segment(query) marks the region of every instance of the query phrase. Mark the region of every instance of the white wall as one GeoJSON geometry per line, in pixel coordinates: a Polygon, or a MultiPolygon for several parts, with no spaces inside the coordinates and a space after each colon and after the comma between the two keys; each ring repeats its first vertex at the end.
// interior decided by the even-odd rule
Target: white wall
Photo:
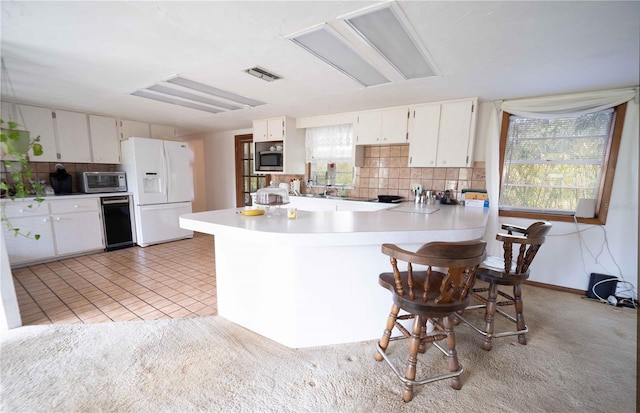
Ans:
{"type": "MultiPolygon", "coordinates": [[[[581,241],[574,223],[554,222],[550,233],[532,265],[530,280],[574,289],[587,290],[590,273],[601,273],[613,275],[632,284],[637,297],[638,273],[638,186],[639,141],[638,122],[639,112],[638,105],[629,101],[611,198],[606,226],[579,224],[581,241]]],[[[479,108],[475,161],[485,161],[485,146],[491,137],[488,135],[490,107],[494,103],[482,103],[479,108]]],[[[499,223],[507,222],[526,226],[534,221],[507,217],[501,217],[499,223]]],[[[621,292],[630,286],[619,283],[617,292],[621,295],[628,295],[621,292]]]]}
{"type": "Polygon", "coordinates": [[[237,135],[252,134],[252,129],[242,129],[244,130],[227,131],[207,134],[191,135],[185,138],[186,140],[201,139],[204,141],[204,148],[205,170],[206,180],[205,184],[206,190],[206,210],[214,210],[232,208],[236,207],[235,180],[235,141],[234,137],[237,135]]]}

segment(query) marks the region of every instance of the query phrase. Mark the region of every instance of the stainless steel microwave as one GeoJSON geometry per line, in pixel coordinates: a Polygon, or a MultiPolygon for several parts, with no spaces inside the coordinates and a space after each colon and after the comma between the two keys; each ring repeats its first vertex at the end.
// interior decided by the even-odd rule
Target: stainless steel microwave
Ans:
{"type": "Polygon", "coordinates": [[[283,172],[283,151],[262,151],[258,153],[258,161],[256,171],[276,171],[283,172]]]}
{"type": "Polygon", "coordinates": [[[127,192],[126,177],[125,172],[80,172],[79,188],[80,192],[89,193],[127,192]]]}

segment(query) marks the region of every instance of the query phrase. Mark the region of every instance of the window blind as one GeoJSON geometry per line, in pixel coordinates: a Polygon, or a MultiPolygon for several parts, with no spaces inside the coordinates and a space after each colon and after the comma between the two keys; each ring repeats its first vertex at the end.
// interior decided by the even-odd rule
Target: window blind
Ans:
{"type": "Polygon", "coordinates": [[[579,116],[550,119],[529,118],[515,115],[510,115],[501,185],[500,208],[514,210],[538,212],[542,210],[563,213],[572,213],[577,206],[578,200],[582,198],[597,198],[600,184],[600,178],[611,133],[614,113],[613,108],[598,112],[579,116]]]}

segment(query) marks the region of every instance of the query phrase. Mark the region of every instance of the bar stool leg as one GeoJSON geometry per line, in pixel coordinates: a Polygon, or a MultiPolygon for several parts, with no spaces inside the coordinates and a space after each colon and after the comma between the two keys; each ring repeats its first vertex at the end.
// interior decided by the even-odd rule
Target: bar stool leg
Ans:
{"type": "MultiPolygon", "coordinates": [[[[409,344],[409,357],[405,369],[405,378],[411,380],[415,380],[416,374],[417,356],[420,344],[420,340],[423,322],[425,322],[424,317],[416,315],[414,319],[411,336],[409,344]]],[[[413,385],[406,382],[403,391],[403,400],[407,402],[411,401],[413,397],[413,385]]]]}
{"type": "MultiPolygon", "coordinates": [[[[519,284],[513,286],[513,291],[515,306],[517,331],[525,330],[526,326],[523,313],[523,305],[521,287],[519,284]]],[[[526,334],[518,334],[518,340],[520,344],[525,345],[527,344],[526,334]]]]}
{"type": "Polygon", "coordinates": [[[492,346],[492,336],[494,332],[494,324],[496,309],[496,303],[498,292],[498,285],[495,283],[490,283],[487,299],[485,311],[485,334],[483,343],[482,348],[487,351],[491,350],[492,346]]]}
{"type": "MultiPolygon", "coordinates": [[[[382,336],[379,342],[380,346],[385,353],[388,347],[392,331],[395,325],[400,308],[397,305],[393,304],[390,313],[388,317],[386,326],[382,336]]],[[[381,361],[384,359],[377,351],[375,357],[376,361],[381,361]]]]}
{"type": "MultiPolygon", "coordinates": [[[[443,324],[445,332],[447,336],[446,340],[448,349],[448,357],[449,371],[454,372],[458,371],[460,367],[457,355],[457,351],[455,348],[455,336],[453,328],[453,319],[456,316],[450,315],[443,318],[443,324]]],[[[460,390],[462,386],[460,376],[452,377],[451,386],[453,389],[460,390]]]]}

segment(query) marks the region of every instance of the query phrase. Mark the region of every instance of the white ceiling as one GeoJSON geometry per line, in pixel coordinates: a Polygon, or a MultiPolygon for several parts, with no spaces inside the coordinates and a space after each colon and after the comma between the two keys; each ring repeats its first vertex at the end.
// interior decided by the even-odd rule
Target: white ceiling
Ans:
{"type": "MultiPolygon", "coordinates": [[[[365,1],[334,1],[84,2],[19,2],[2,0],[1,52],[15,92],[2,99],[175,126],[180,135],[203,132],[249,128],[253,119],[284,115],[302,117],[477,96],[484,101],[633,86],[640,84],[640,2],[558,2],[554,1],[512,2],[402,1],[396,2],[432,56],[442,76],[405,81],[386,67],[382,70],[394,81],[386,85],[364,88],[286,39],[286,35],[326,22],[343,31],[338,17],[380,2],[365,1]],[[176,74],[267,103],[260,107],[213,114],[131,96],[130,93],[176,74]],[[284,78],[270,83],[247,75],[244,70],[256,64],[284,78]]],[[[376,56],[368,52],[367,56],[376,64],[376,56]]]]}

